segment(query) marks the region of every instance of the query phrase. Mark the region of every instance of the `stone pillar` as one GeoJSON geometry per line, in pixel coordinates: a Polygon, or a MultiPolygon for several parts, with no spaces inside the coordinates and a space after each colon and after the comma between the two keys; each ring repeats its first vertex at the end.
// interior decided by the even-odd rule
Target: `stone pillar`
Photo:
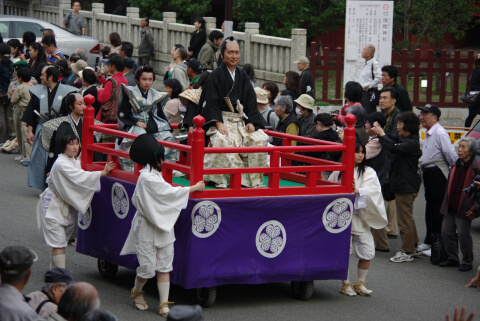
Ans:
{"type": "Polygon", "coordinates": [[[69,0],[59,0],[59,14],[57,22],[57,25],[62,26],[63,26],[63,23],[64,15],[67,13],[63,11],[65,10],[63,9],[71,9],[71,1],[69,0]]]}
{"type": "Polygon", "coordinates": [[[139,18],[139,8],[135,7],[127,7],[126,15],[129,17],[134,18],[139,18]]]}
{"type": "Polygon", "coordinates": [[[245,35],[244,56],[243,60],[244,64],[249,63],[252,61],[253,47],[251,40],[251,35],[255,34],[259,34],[259,23],[246,23],[245,26],[245,35]]]}
{"type": "Polygon", "coordinates": [[[292,34],[291,38],[292,42],[291,53],[290,70],[297,70],[297,65],[293,63],[296,60],[301,56],[306,56],[307,38],[307,30],[305,29],[292,29],[292,34]]]}
{"type": "Polygon", "coordinates": [[[0,0],[0,15],[3,15],[4,13],[5,2],[4,0],[0,0]]]}
{"type": "Polygon", "coordinates": [[[104,4],[102,3],[92,3],[92,27],[91,36],[95,38],[100,40],[99,35],[100,28],[97,25],[97,20],[96,15],[99,13],[104,13],[104,4]]]}
{"type": "Polygon", "coordinates": [[[162,47],[162,53],[170,53],[171,49],[171,40],[169,35],[169,31],[168,24],[171,23],[176,23],[176,13],[174,12],[164,12],[163,15],[163,31],[162,44],[161,49],[162,47]]]}
{"type": "Polygon", "coordinates": [[[127,7],[127,13],[126,11],[127,20],[126,37],[126,41],[132,42],[133,43],[132,29],[132,25],[131,22],[132,18],[139,18],[139,8],[135,7],[127,7]]]}
{"type": "Polygon", "coordinates": [[[39,4],[39,0],[30,0],[28,3],[28,16],[32,18],[35,18],[36,16],[34,12],[34,6],[38,4],[39,4]]]}
{"type": "Polygon", "coordinates": [[[207,36],[208,38],[208,36],[212,30],[216,28],[216,17],[204,17],[204,19],[206,23],[207,36]]]}

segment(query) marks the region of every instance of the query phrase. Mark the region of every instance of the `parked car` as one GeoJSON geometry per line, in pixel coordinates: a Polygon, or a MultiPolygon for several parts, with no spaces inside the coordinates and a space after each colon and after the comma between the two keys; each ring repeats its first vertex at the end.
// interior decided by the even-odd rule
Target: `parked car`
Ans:
{"type": "Polygon", "coordinates": [[[70,56],[75,49],[82,48],[87,51],[88,59],[87,63],[93,67],[100,59],[100,44],[98,40],[94,38],[86,36],[85,37],[76,35],[67,31],[61,27],[51,23],[42,20],[19,16],[7,15],[2,15],[0,18],[0,32],[5,42],[12,38],[17,38],[22,42],[23,32],[30,31],[36,34],[37,41],[41,41],[43,31],[46,29],[52,29],[55,35],[57,46],[65,56],[70,56]]]}

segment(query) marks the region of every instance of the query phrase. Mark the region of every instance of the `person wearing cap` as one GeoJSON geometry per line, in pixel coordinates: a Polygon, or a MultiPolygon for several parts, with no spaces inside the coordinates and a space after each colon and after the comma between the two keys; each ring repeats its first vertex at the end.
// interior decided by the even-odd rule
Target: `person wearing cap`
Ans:
{"type": "MultiPolygon", "coordinates": [[[[258,111],[255,92],[248,76],[245,72],[237,67],[240,57],[240,45],[232,36],[222,42],[220,49],[223,60],[223,64],[211,73],[202,92],[200,100],[201,114],[205,119],[204,128],[210,139],[209,147],[234,147],[267,146],[269,137],[261,130],[266,124],[264,119],[258,111]]],[[[221,154],[206,154],[204,158],[205,168],[229,168],[252,167],[267,167],[267,153],[254,153],[243,154],[233,153],[223,153],[221,154]]],[[[248,187],[258,187],[263,186],[264,178],[262,173],[241,174],[241,185],[248,187]]],[[[230,175],[225,174],[206,175],[204,179],[214,183],[220,188],[226,188],[230,183],[230,175]]]]}
{"type": "Polygon", "coordinates": [[[128,86],[134,86],[136,85],[135,76],[133,71],[134,65],[134,60],[130,58],[126,57],[128,58],[124,58],[125,66],[125,67],[123,71],[124,76],[127,80],[128,84],[128,86]]]}
{"type": "Polygon", "coordinates": [[[213,30],[209,35],[207,40],[201,49],[198,55],[198,60],[203,68],[209,69],[213,69],[217,68],[217,64],[216,53],[219,49],[224,37],[223,33],[217,30],[213,30]]]}
{"type": "Polygon", "coordinates": [[[365,108],[368,114],[376,111],[376,107],[378,102],[379,97],[374,96],[379,94],[377,88],[378,84],[382,79],[382,75],[381,68],[380,64],[378,60],[374,58],[375,52],[375,45],[369,44],[364,47],[361,57],[365,59],[365,63],[362,68],[359,75],[356,80],[361,85],[364,90],[361,102],[363,107],[365,108]]]}
{"type": "Polygon", "coordinates": [[[177,305],[173,307],[172,308],[167,318],[167,321],[204,321],[204,319],[202,314],[202,310],[201,306],[197,305],[192,306],[182,305],[177,305]]]}
{"type": "Polygon", "coordinates": [[[298,71],[302,72],[300,76],[301,80],[301,92],[302,94],[306,94],[310,96],[314,99],[315,99],[315,80],[311,71],[310,70],[309,65],[310,63],[308,58],[304,56],[302,56],[297,60],[293,62],[297,65],[298,71]]]}
{"type": "Polygon", "coordinates": [[[151,56],[154,52],[154,47],[153,36],[151,31],[149,27],[149,17],[143,17],[140,22],[141,31],[141,37],[139,49],[139,58],[138,62],[139,66],[149,65],[151,56]]]}
{"type": "Polygon", "coordinates": [[[172,302],[168,301],[170,282],[169,273],[172,269],[175,235],[173,229],[182,209],[186,207],[190,193],[203,191],[205,187],[204,181],[200,181],[189,187],[174,187],[165,181],[162,175],[162,167],[165,157],[165,149],[152,134],[142,134],[135,139],[129,151],[130,158],[136,163],[145,166],[140,172],[132,199],[132,203],[137,210],[132,222],[131,228],[120,255],[136,254],[139,264],[136,273],[135,283],[131,291],[131,296],[135,308],[142,310],[149,309],[144,297],[143,287],[148,280],[156,276],[160,300],[158,311],[160,315],[167,317],[169,310],[169,306],[172,302]]]}
{"type": "Polygon", "coordinates": [[[44,274],[44,284],[41,291],[35,291],[25,296],[28,301],[28,303],[35,311],[40,316],[45,316],[57,310],[57,306],[68,285],[74,283],[73,277],[69,271],[63,268],[55,267],[44,274]]]}
{"type": "MultiPolygon", "coordinates": [[[[278,124],[279,120],[278,116],[275,113],[275,112],[268,107],[268,92],[265,90],[258,87],[254,88],[256,94],[257,100],[257,106],[258,110],[269,126],[271,126],[271,130],[275,130],[278,124]]],[[[270,142],[273,141],[273,137],[270,137],[269,140],[270,142]]]]}
{"type": "MultiPolygon", "coordinates": [[[[39,321],[82,321],[85,315],[100,308],[100,303],[99,294],[96,288],[92,285],[86,282],[75,282],[67,287],[59,301],[57,311],[53,311],[46,315],[36,320],[39,321]]],[[[104,319],[95,319],[99,321],[104,319]]]]}
{"type": "MultiPolygon", "coordinates": [[[[69,239],[73,232],[77,222],[78,214],[82,215],[87,212],[94,194],[96,192],[100,190],[100,178],[109,174],[115,165],[112,161],[107,163],[102,171],[89,172],[82,169],[80,163],[76,158],[79,151],[79,138],[74,134],[69,134],[59,139],[61,154],[59,154],[53,166],[47,179],[48,188],[40,195],[40,199],[37,204],[37,219],[39,224],[42,228],[44,237],[47,245],[51,247],[51,253],[50,268],[59,267],[65,268],[66,263],[65,250],[69,239]]],[[[82,101],[83,97],[79,95],[82,101]]]]}
{"type": "Polygon", "coordinates": [[[74,63],[71,64],[70,67],[74,76],[75,80],[73,82],[72,86],[73,86],[80,89],[82,86],[82,80],[80,76],[80,72],[83,72],[84,69],[88,67],[88,64],[83,60],[80,59],[74,63]]]}
{"type": "Polygon", "coordinates": [[[5,321],[32,320],[36,320],[38,316],[33,309],[29,306],[21,292],[22,292],[29,280],[32,273],[32,265],[37,259],[36,254],[24,246],[10,246],[4,248],[0,254],[0,276],[1,280],[0,289],[0,320],[5,321]]]}
{"type": "Polygon", "coordinates": [[[191,58],[189,62],[187,64],[187,75],[191,82],[190,83],[185,89],[191,89],[194,83],[198,82],[200,78],[201,74],[201,65],[199,61],[194,58],[191,58]]]}
{"type": "MultiPolygon", "coordinates": [[[[441,114],[440,108],[432,104],[428,104],[423,107],[417,107],[420,111],[420,120],[422,125],[426,130],[425,139],[423,145],[423,154],[420,160],[420,164],[422,171],[426,205],[425,213],[426,229],[426,235],[424,240],[424,244],[420,244],[416,251],[416,255],[421,255],[423,251],[429,251],[434,243],[440,244],[443,216],[440,212],[447,184],[447,180],[449,173],[449,165],[455,163],[458,156],[447,132],[439,122],[441,114]]],[[[432,264],[440,264],[440,258],[436,255],[440,252],[432,251],[431,260],[432,264]]]]}
{"type": "Polygon", "coordinates": [[[313,113],[313,108],[315,100],[309,94],[303,94],[297,99],[293,101],[297,104],[296,111],[298,117],[298,121],[300,126],[300,130],[301,136],[312,138],[316,134],[315,127],[314,119],[315,115],[313,113]]]}

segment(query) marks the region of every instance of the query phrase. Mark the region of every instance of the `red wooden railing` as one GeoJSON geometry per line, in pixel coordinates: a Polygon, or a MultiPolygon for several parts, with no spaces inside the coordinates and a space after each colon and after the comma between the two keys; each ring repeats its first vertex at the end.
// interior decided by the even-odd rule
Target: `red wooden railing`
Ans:
{"type": "MultiPolygon", "coordinates": [[[[455,50],[453,57],[447,57],[447,50],[441,50],[440,57],[435,57],[433,49],[429,49],[424,55],[420,49],[414,51],[413,56],[408,56],[408,49],[403,49],[401,55],[392,50],[392,65],[397,67],[401,85],[407,89],[413,106],[423,106],[428,103],[433,103],[440,107],[465,107],[464,103],[460,101],[460,95],[464,92],[460,92],[460,75],[464,73],[463,81],[465,85],[474,67],[474,50],[469,50],[466,58],[461,58],[460,50],[455,50]],[[407,86],[408,78],[413,76],[413,88],[407,86]],[[421,79],[427,80],[427,87],[421,89],[421,79]],[[451,91],[447,91],[447,81],[451,81],[451,91]],[[438,76],[438,86],[434,86],[434,80],[438,76]],[[445,98],[451,96],[450,101],[445,98]]],[[[322,89],[316,99],[338,105],[342,103],[343,93],[343,84],[342,80],[344,59],[344,49],[340,47],[333,49],[325,47],[322,55],[318,54],[316,42],[311,42],[311,58],[310,69],[315,76],[317,71],[322,73],[322,89]],[[335,72],[334,82],[330,80],[328,75],[335,72]],[[335,96],[331,97],[328,90],[335,89],[335,96]]]]}
{"type": "MultiPolygon", "coordinates": [[[[224,148],[205,147],[203,126],[205,121],[203,117],[199,116],[195,117],[194,122],[196,129],[189,133],[188,145],[183,145],[179,143],[160,141],[164,147],[175,149],[187,153],[186,157],[180,152],[181,158],[175,163],[165,161],[162,171],[163,177],[167,182],[172,183],[172,171],[176,170],[185,173],[190,180],[191,186],[202,179],[205,174],[230,174],[230,188],[224,189],[210,189],[192,194],[192,198],[221,198],[271,196],[305,195],[351,193],[353,180],[355,139],[355,129],[352,125],[357,121],[353,115],[346,115],[346,121],[348,125],[344,131],[344,139],[343,144],[330,142],[266,130],[264,131],[270,136],[282,138],[283,146],[267,147],[244,147],[224,148]],[[204,168],[204,157],[205,153],[268,153],[270,157],[270,167],[231,168],[204,168]],[[241,186],[241,175],[245,173],[262,173],[268,176],[268,187],[246,188],[241,186]],[[343,155],[343,162],[339,163],[296,154],[293,152],[312,152],[314,151],[341,151],[343,155]],[[335,183],[322,179],[321,171],[343,171],[341,183],[335,183]],[[304,184],[306,186],[280,187],[280,179],[285,179],[304,184]],[[311,165],[301,166],[292,166],[292,160],[300,161],[311,165]],[[309,146],[291,146],[292,140],[309,144],[309,146]]],[[[84,111],[83,122],[81,165],[86,170],[100,170],[104,168],[105,162],[93,162],[93,152],[99,152],[108,155],[108,161],[113,161],[118,165],[118,157],[130,159],[129,155],[126,151],[116,150],[113,143],[94,143],[94,131],[123,138],[134,139],[138,136],[113,129],[114,125],[108,124],[94,125],[94,110],[91,104],[95,101],[92,96],[88,95],[84,98],[87,106],[84,111]]],[[[126,172],[116,167],[109,176],[136,183],[141,166],[135,163],[134,173],[126,172]]]]}

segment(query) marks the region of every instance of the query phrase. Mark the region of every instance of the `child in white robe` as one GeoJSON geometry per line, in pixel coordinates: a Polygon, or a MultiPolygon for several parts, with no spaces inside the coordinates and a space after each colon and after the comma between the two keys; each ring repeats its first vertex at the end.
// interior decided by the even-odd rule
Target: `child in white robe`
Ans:
{"type": "Polygon", "coordinates": [[[132,204],[136,207],[137,211],[132,221],[131,229],[120,255],[136,254],[139,262],[139,266],[136,271],[136,277],[134,286],[131,290],[131,295],[135,308],[142,310],[148,309],[142,290],[147,281],[156,275],[160,301],[158,313],[166,318],[169,311],[169,304],[174,303],[168,301],[170,282],[169,273],[172,269],[175,236],[173,229],[182,209],[186,207],[190,193],[204,190],[205,186],[203,180],[191,187],[173,187],[164,180],[161,171],[161,167],[165,157],[165,151],[163,147],[152,134],[144,134],[137,137],[133,143],[129,152],[131,160],[139,164],[145,166],[140,173],[132,199],[132,204]]]}
{"type": "Polygon", "coordinates": [[[104,170],[91,172],[85,171],[81,168],[80,161],[75,158],[79,151],[79,140],[76,135],[72,134],[60,138],[61,148],[63,153],[59,155],[53,166],[47,179],[47,188],[42,194],[37,206],[37,218],[39,226],[43,226],[43,232],[46,243],[51,247],[51,256],[50,269],[57,267],[65,268],[65,248],[77,222],[78,213],[85,213],[88,209],[95,192],[100,190],[100,177],[108,175],[115,165],[112,161],[106,164],[104,170]]]}
{"type": "MultiPolygon", "coordinates": [[[[356,195],[352,220],[350,254],[354,254],[358,258],[357,281],[353,285],[348,278],[342,281],[341,293],[348,296],[355,296],[357,293],[363,296],[368,296],[373,292],[365,287],[366,276],[371,262],[375,255],[375,249],[373,237],[370,228],[379,229],[385,227],[387,223],[387,218],[380,185],[375,171],[371,168],[365,165],[365,147],[360,143],[356,143],[355,150],[355,161],[353,190],[356,195]]],[[[341,172],[337,172],[332,173],[328,180],[340,182],[341,178],[341,172]]]]}

